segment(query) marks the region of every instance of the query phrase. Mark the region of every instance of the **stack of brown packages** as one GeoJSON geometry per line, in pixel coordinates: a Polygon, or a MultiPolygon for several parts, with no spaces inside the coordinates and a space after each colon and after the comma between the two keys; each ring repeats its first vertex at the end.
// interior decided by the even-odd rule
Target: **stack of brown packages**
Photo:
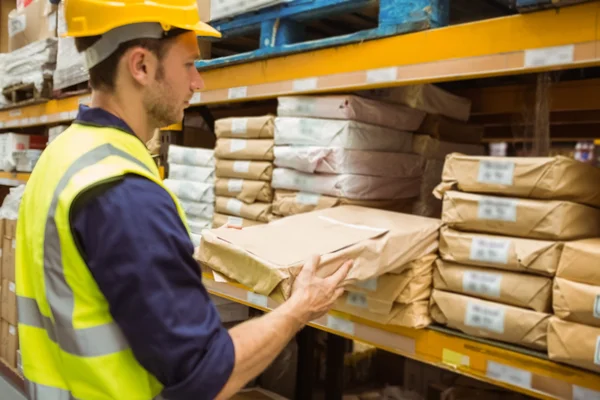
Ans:
{"type": "Polygon", "coordinates": [[[3,239],[2,244],[2,269],[1,273],[2,283],[1,296],[2,294],[1,315],[0,343],[0,357],[9,365],[13,368],[17,368],[17,353],[18,347],[17,326],[18,322],[17,313],[17,300],[15,284],[15,260],[16,226],[17,220],[0,220],[0,234],[3,239]]]}
{"type": "Polygon", "coordinates": [[[440,260],[434,273],[434,290],[431,303],[432,316],[437,322],[473,335],[512,343],[539,350],[546,350],[548,326],[552,310],[552,279],[557,270],[563,246],[563,241],[594,237],[600,235],[600,198],[600,194],[595,187],[600,177],[600,170],[565,157],[533,158],[472,157],[452,154],[446,158],[441,184],[435,189],[435,195],[443,199],[443,224],[440,240],[440,260]]]}
{"type": "Polygon", "coordinates": [[[553,307],[555,316],[551,318],[548,335],[548,352],[551,359],[595,371],[600,373],[600,269],[598,263],[600,259],[600,238],[595,238],[565,243],[554,283],[553,294],[553,307]]]}
{"type": "Polygon", "coordinates": [[[264,224],[273,219],[272,210],[273,191],[271,187],[271,180],[273,171],[274,123],[274,116],[268,116],[241,118],[229,118],[217,120],[215,124],[215,131],[217,138],[215,149],[216,167],[216,177],[215,188],[216,200],[213,227],[218,227],[226,224],[242,227],[264,224]]]}

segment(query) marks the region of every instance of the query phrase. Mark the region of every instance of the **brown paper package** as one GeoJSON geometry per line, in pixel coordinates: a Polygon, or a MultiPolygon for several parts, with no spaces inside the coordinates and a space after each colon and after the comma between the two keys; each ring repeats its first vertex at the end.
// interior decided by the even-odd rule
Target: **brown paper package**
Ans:
{"type": "Polygon", "coordinates": [[[572,240],[600,236],[600,209],[565,201],[535,200],[485,196],[455,191],[449,191],[444,194],[442,219],[449,227],[463,231],[470,231],[536,239],[559,240],[572,240]]]}
{"type": "Polygon", "coordinates": [[[465,264],[534,274],[552,277],[556,274],[563,247],[563,242],[546,241],[500,236],[476,234],[457,231],[444,226],[440,233],[440,255],[445,260],[465,264]]]}
{"type": "Polygon", "coordinates": [[[6,322],[8,321],[2,320],[1,325],[1,329],[0,338],[1,342],[0,353],[1,358],[5,360],[12,368],[17,368],[17,360],[18,338],[17,327],[6,322]]]}
{"type": "Polygon", "coordinates": [[[215,133],[218,138],[234,138],[257,139],[272,139],[274,136],[274,116],[268,115],[267,116],[240,118],[226,118],[215,121],[215,133]]]}
{"type": "Polygon", "coordinates": [[[228,224],[237,227],[246,228],[252,226],[261,225],[266,224],[263,222],[255,221],[239,217],[226,215],[218,213],[213,213],[213,221],[212,225],[213,229],[215,229],[228,224]]]}
{"type": "Polygon", "coordinates": [[[272,161],[274,158],[273,147],[274,149],[274,141],[269,139],[218,139],[216,142],[215,153],[215,157],[220,159],[241,160],[272,161]]]}
{"type": "Polygon", "coordinates": [[[17,301],[15,283],[4,279],[2,282],[2,293],[1,291],[2,298],[1,317],[5,320],[11,324],[16,326],[18,324],[17,311],[17,301]]]}
{"type": "Polygon", "coordinates": [[[270,203],[273,199],[273,190],[269,182],[249,180],[231,179],[217,179],[215,183],[215,193],[217,196],[234,197],[246,203],[263,202],[270,203]]]}
{"type": "Polygon", "coordinates": [[[592,327],[565,321],[553,316],[550,320],[548,331],[548,354],[550,359],[556,361],[587,369],[593,371],[600,372],[600,328],[592,327]]]}
{"type": "Polygon", "coordinates": [[[600,238],[594,238],[569,242],[565,243],[558,267],[556,276],[562,278],[572,281],[593,285],[600,286],[600,268],[597,267],[598,260],[600,260],[600,238]]]}
{"type": "Polygon", "coordinates": [[[418,130],[418,133],[422,133],[443,141],[458,143],[473,144],[479,145],[483,136],[484,129],[483,125],[471,124],[456,120],[440,115],[428,114],[418,130]]]}
{"type": "Polygon", "coordinates": [[[555,278],[553,289],[553,302],[554,314],[561,319],[591,326],[600,327],[600,286],[589,285],[570,281],[560,278],[555,278]]]}
{"type": "Polygon", "coordinates": [[[282,190],[275,190],[273,205],[273,213],[282,216],[289,216],[298,214],[322,209],[331,208],[342,205],[353,205],[392,211],[410,213],[413,204],[416,199],[414,198],[391,200],[381,200],[365,201],[334,197],[316,194],[282,190]]]}
{"type": "Polygon", "coordinates": [[[259,294],[288,299],[293,280],[305,262],[314,254],[322,254],[321,265],[317,273],[321,276],[327,276],[337,269],[347,260],[354,260],[354,265],[348,275],[348,282],[368,280],[394,270],[412,261],[436,252],[440,220],[354,206],[342,206],[334,208],[306,213],[280,219],[269,224],[240,230],[228,229],[213,229],[204,233],[199,253],[200,261],[225,276],[249,287],[259,294]]]}
{"type": "Polygon", "coordinates": [[[431,300],[431,315],[434,321],[473,336],[498,340],[527,347],[538,350],[546,350],[547,344],[547,333],[549,314],[540,313],[524,309],[481,300],[466,296],[433,289],[431,300]]]}
{"type": "Polygon", "coordinates": [[[342,312],[381,324],[399,326],[418,329],[424,328],[432,322],[429,314],[428,301],[419,301],[406,305],[395,304],[389,313],[385,314],[378,313],[374,311],[373,306],[376,310],[377,304],[373,305],[366,295],[359,293],[346,293],[335,302],[333,309],[342,312]]]}
{"type": "Polygon", "coordinates": [[[2,243],[2,274],[1,279],[7,279],[14,282],[15,280],[15,255],[16,239],[4,237],[2,243]]]}
{"type": "Polygon", "coordinates": [[[219,178],[231,178],[255,180],[265,181],[270,182],[273,174],[273,163],[266,161],[244,161],[222,160],[216,160],[215,175],[219,178]]]}
{"type": "Polygon", "coordinates": [[[272,207],[270,203],[256,203],[248,204],[234,198],[220,197],[216,197],[215,211],[222,214],[237,216],[250,220],[268,223],[272,207]]]}
{"type": "Polygon", "coordinates": [[[447,157],[441,183],[434,192],[440,199],[447,190],[458,190],[466,192],[495,194],[523,198],[570,201],[600,207],[600,193],[595,186],[600,179],[600,169],[595,167],[563,156],[551,157],[480,157],[452,154],[447,157]]]}
{"type": "Polygon", "coordinates": [[[552,313],[552,279],[544,277],[484,268],[465,266],[441,260],[436,260],[436,267],[434,271],[434,289],[452,292],[528,309],[539,312],[552,313]]]}

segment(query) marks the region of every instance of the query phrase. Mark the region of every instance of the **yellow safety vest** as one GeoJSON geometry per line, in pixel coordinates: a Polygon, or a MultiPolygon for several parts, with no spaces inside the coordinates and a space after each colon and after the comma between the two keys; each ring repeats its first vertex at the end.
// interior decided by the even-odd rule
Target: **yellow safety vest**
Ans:
{"type": "MultiPolygon", "coordinates": [[[[75,243],[69,219],[72,205],[77,196],[98,185],[121,179],[126,174],[140,175],[164,187],[155,164],[143,143],[136,137],[111,128],[73,124],[44,151],[27,185],[20,209],[17,230],[16,267],[16,287],[18,299],[19,335],[23,370],[31,398],[42,400],[67,400],[71,399],[94,400],[143,400],[158,399],[163,388],[160,382],[137,362],[122,332],[112,318],[107,301],[97,285],[75,243]]],[[[173,198],[182,219],[187,227],[184,214],[175,196],[165,188],[173,198]]]]}

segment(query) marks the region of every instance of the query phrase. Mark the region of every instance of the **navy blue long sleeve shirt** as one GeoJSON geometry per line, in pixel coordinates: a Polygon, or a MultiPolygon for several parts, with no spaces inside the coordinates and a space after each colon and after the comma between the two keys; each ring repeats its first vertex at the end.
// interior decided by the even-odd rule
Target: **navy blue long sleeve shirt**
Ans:
{"type": "MultiPolygon", "coordinates": [[[[163,397],[170,400],[213,399],[221,390],[231,374],[234,363],[233,343],[203,285],[199,268],[193,257],[193,245],[169,194],[158,185],[140,176],[128,175],[123,179],[94,189],[82,197],[74,204],[71,220],[74,234],[88,267],[109,304],[111,314],[124,333],[138,362],[164,385],[163,397]]],[[[76,123],[98,126],[110,126],[120,130],[125,134],[134,134],[125,122],[104,110],[81,107],[76,123]]]]}

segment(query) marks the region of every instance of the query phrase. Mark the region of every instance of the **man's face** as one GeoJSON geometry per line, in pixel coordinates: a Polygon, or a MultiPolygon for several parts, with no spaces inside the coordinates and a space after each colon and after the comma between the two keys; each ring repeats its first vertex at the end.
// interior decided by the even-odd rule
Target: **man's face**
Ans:
{"type": "Polygon", "coordinates": [[[192,31],[175,37],[166,51],[158,69],[153,84],[147,86],[144,101],[149,116],[158,127],[165,127],[182,121],[185,108],[189,107],[189,102],[195,91],[203,89],[203,82],[195,66],[195,62],[200,56],[196,36],[192,31]]]}

